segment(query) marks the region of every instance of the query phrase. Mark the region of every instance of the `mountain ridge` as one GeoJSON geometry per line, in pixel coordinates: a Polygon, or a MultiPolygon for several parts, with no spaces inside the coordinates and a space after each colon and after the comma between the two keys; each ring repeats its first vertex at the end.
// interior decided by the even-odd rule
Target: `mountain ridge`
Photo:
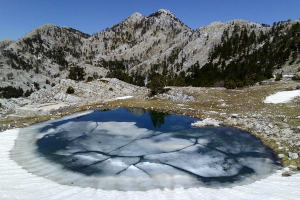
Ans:
{"type": "MultiPolygon", "coordinates": [[[[249,37],[252,32],[258,39],[262,34],[269,39],[268,33],[276,35],[280,33],[271,33],[274,28],[244,20],[231,20],[227,22],[214,22],[208,25],[194,30],[187,26],[170,11],[161,9],[156,12],[146,16],[136,12],[119,23],[100,32],[90,35],[69,27],[46,24],[35,29],[16,41],[0,42],[0,69],[1,87],[11,86],[20,87],[24,90],[36,90],[41,87],[48,88],[61,78],[67,78],[70,68],[77,66],[84,68],[85,72],[85,78],[92,77],[96,78],[108,76],[117,78],[136,84],[136,77],[143,77],[143,81],[139,81],[140,85],[149,83],[154,75],[160,74],[164,76],[168,75],[174,81],[180,73],[191,74],[190,69],[196,64],[202,67],[211,62],[217,62],[220,68],[221,64],[215,59],[211,60],[211,55],[218,45],[224,43],[224,33],[227,32],[228,38],[239,35],[246,31],[249,37]],[[50,85],[45,83],[45,79],[51,81],[50,85]],[[38,83],[40,87],[33,87],[38,83]]],[[[253,51],[264,46],[265,40],[247,47],[249,52],[253,51]]],[[[283,25],[282,32],[291,24],[298,22],[291,22],[281,23],[278,27],[283,25]]],[[[165,84],[174,84],[165,80],[165,84]]],[[[229,59],[224,62],[229,63],[229,59]]]]}

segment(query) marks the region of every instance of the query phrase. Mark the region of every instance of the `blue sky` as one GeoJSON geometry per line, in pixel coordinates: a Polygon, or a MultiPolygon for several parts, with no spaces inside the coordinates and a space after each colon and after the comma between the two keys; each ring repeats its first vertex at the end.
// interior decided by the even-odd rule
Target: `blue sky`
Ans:
{"type": "Polygon", "coordinates": [[[227,21],[233,19],[243,19],[260,23],[272,24],[275,21],[285,20],[290,19],[294,20],[300,18],[300,0],[0,0],[0,40],[8,38],[17,39],[22,37],[27,33],[41,25],[49,23],[62,26],[69,26],[90,34],[97,32],[118,23],[136,11],[146,15],[148,15],[162,8],[171,10],[176,16],[193,29],[206,25],[214,21],[227,21]]]}

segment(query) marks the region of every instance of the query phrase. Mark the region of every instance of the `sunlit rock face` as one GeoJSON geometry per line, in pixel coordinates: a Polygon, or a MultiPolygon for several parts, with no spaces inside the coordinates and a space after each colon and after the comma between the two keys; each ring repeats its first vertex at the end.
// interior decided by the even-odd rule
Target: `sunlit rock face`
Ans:
{"type": "Polygon", "coordinates": [[[149,112],[140,109],[128,110],[121,108],[116,110],[106,111],[97,111],[75,118],[65,118],[38,124],[23,130],[16,142],[15,148],[12,152],[12,157],[27,170],[33,173],[50,179],[62,184],[98,188],[107,190],[140,191],[159,188],[169,188],[184,187],[184,188],[201,186],[212,187],[224,187],[251,182],[264,177],[273,172],[278,164],[272,152],[259,141],[248,133],[228,127],[219,127],[197,128],[190,126],[196,119],[184,116],[149,112]]]}

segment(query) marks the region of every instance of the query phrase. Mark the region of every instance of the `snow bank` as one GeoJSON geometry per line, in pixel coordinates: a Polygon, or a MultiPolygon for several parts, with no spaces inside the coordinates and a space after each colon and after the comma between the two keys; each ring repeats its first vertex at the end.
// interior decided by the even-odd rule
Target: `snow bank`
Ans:
{"type": "Polygon", "coordinates": [[[133,98],[133,96],[124,96],[122,97],[118,97],[114,99],[116,100],[122,100],[126,99],[133,98]]]}
{"type": "Polygon", "coordinates": [[[295,76],[292,74],[285,74],[281,77],[286,78],[293,78],[295,76]]]}
{"type": "Polygon", "coordinates": [[[193,126],[199,127],[212,126],[219,126],[221,122],[217,120],[211,118],[207,118],[201,121],[198,121],[191,124],[193,126]]]}
{"type": "Polygon", "coordinates": [[[73,200],[78,200],[85,199],[90,200],[99,199],[103,200],[110,199],[126,200],[131,199],[188,199],[216,200],[221,199],[245,199],[258,200],[263,199],[268,200],[279,199],[277,200],[284,199],[295,200],[300,199],[300,192],[299,188],[300,180],[300,174],[296,174],[290,177],[282,177],[281,175],[282,171],[278,171],[272,175],[266,178],[247,185],[237,186],[229,188],[210,188],[202,187],[186,189],[182,188],[178,188],[173,190],[161,190],[157,189],[143,192],[139,191],[140,192],[131,191],[127,192],[115,191],[108,191],[90,188],[83,188],[75,186],[62,185],[42,177],[29,173],[10,158],[10,152],[19,133],[19,129],[14,129],[0,133],[0,178],[0,200],[15,200],[13,199],[25,200],[49,199],[56,200],[64,199],[73,200]]]}
{"type": "Polygon", "coordinates": [[[264,101],[264,103],[271,103],[275,104],[282,103],[287,103],[294,99],[295,98],[299,96],[300,96],[300,90],[295,90],[291,91],[286,91],[278,92],[267,97],[266,98],[264,101]]]}

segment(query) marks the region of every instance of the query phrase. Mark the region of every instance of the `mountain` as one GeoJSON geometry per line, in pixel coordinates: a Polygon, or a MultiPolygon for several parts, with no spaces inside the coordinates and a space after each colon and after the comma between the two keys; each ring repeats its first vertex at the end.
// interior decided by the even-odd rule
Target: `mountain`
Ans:
{"type": "Polygon", "coordinates": [[[228,83],[232,81],[238,86],[249,85],[269,77],[274,69],[292,62],[296,64],[299,60],[299,23],[294,21],[275,23],[272,27],[242,20],[235,20],[227,22],[216,22],[201,28],[194,30],[188,27],[171,12],[167,10],[162,9],[146,17],[139,13],[135,13],[114,26],[98,33],[90,35],[68,27],[60,27],[53,25],[44,25],[30,32],[23,38],[16,41],[6,40],[0,42],[0,86],[2,91],[9,87],[20,88],[29,95],[33,91],[43,88],[50,88],[63,78],[76,77],[81,72],[80,79],[92,79],[106,76],[119,78],[121,80],[139,85],[155,85],[159,84],[166,85],[184,85],[207,86],[222,82],[228,83]],[[255,66],[250,66],[249,62],[256,62],[255,66]],[[272,55],[272,51],[276,51],[276,56],[272,55]],[[282,50],[285,54],[278,56],[282,50]],[[69,75],[74,72],[76,76],[69,75]],[[153,81],[158,79],[161,83],[153,81]],[[262,68],[258,63],[263,63],[262,68]]]}

